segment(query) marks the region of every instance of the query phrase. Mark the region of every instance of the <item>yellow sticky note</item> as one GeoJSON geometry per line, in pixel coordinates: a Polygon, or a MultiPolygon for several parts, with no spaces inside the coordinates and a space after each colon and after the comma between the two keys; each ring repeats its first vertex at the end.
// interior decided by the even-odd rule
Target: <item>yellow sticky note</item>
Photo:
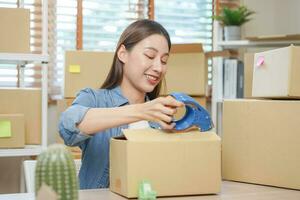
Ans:
{"type": "Polygon", "coordinates": [[[1,120],[0,123],[0,138],[3,137],[9,137],[13,136],[11,134],[11,122],[8,120],[1,120]]]}
{"type": "Polygon", "coordinates": [[[80,73],[80,65],[69,65],[69,72],[72,73],[80,73]]]}

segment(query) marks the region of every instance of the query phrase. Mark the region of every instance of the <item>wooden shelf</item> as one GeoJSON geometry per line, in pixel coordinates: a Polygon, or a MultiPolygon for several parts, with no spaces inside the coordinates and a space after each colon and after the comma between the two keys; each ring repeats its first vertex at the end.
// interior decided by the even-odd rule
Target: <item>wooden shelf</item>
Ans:
{"type": "Polygon", "coordinates": [[[0,157],[8,157],[25,156],[34,156],[38,155],[43,151],[43,147],[40,145],[26,145],[25,148],[13,149],[0,149],[0,157]]]}
{"type": "Polygon", "coordinates": [[[31,54],[13,53],[0,53],[0,63],[2,63],[9,64],[7,63],[14,64],[22,64],[38,62],[41,63],[47,63],[48,61],[48,57],[47,55],[35,54],[31,54]]]}
{"type": "Polygon", "coordinates": [[[238,40],[234,41],[221,41],[217,42],[217,45],[222,47],[225,48],[232,48],[251,47],[279,47],[288,46],[292,44],[296,45],[300,45],[300,40],[295,40],[277,41],[259,41],[241,40],[238,40]]]}

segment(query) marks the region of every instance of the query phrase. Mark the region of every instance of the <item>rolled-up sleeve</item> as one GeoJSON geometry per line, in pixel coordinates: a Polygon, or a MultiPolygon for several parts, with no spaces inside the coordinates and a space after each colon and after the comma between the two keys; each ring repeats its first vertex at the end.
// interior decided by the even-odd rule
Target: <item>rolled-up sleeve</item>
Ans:
{"type": "Polygon", "coordinates": [[[60,118],[59,125],[59,131],[60,135],[64,140],[65,144],[69,146],[78,146],[80,145],[86,140],[92,136],[86,134],[81,132],[78,128],[77,126],[83,119],[85,115],[89,109],[96,106],[96,102],[95,95],[92,89],[85,89],[81,91],[80,92],[72,104],[67,110],[62,113],[60,118]]]}

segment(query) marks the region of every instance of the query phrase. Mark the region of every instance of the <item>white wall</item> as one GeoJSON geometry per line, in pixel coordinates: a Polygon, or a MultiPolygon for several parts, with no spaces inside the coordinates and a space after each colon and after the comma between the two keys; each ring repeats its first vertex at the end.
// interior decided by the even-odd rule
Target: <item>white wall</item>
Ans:
{"type": "Polygon", "coordinates": [[[300,34],[300,11],[299,13],[300,5],[300,0],[240,0],[241,4],[246,5],[250,9],[256,12],[253,16],[251,21],[243,25],[243,30],[244,36],[272,35],[291,34],[300,34]]]}

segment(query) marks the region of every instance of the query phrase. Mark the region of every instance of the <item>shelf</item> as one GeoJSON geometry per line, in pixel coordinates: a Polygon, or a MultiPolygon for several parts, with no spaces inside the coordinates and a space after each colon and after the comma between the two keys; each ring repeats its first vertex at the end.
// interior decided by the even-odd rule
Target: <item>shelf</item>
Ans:
{"type": "Polygon", "coordinates": [[[300,45],[300,40],[295,40],[277,41],[259,41],[241,40],[238,40],[234,41],[221,41],[217,42],[217,45],[222,47],[225,48],[231,48],[250,47],[280,47],[287,46],[291,44],[298,45],[300,45]]]}
{"type": "Polygon", "coordinates": [[[48,55],[35,54],[31,54],[13,53],[0,53],[0,63],[11,64],[24,64],[33,62],[46,63],[48,62],[48,55]]]}
{"type": "Polygon", "coordinates": [[[39,155],[42,151],[43,149],[41,145],[26,145],[25,148],[15,149],[0,149],[0,157],[7,157],[24,156],[34,156],[39,155]]]}

